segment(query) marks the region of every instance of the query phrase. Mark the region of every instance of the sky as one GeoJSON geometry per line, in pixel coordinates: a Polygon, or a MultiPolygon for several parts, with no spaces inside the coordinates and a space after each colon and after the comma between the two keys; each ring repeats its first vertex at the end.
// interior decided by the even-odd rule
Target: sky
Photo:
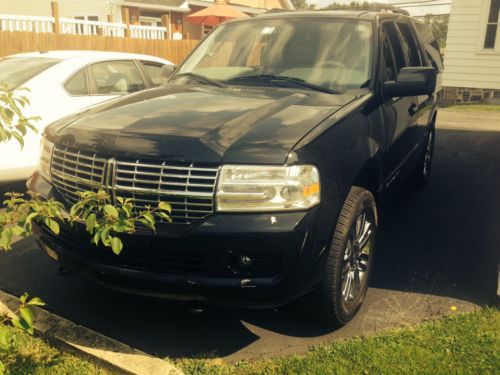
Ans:
{"type": "MultiPolygon", "coordinates": [[[[408,7],[400,6],[406,9],[413,15],[417,16],[424,15],[429,13],[438,14],[444,14],[449,13],[451,0],[434,0],[431,4],[433,6],[425,6],[421,5],[414,7],[408,7]]],[[[344,3],[350,3],[352,0],[307,0],[311,4],[316,4],[320,8],[329,5],[333,2],[344,3]]],[[[385,3],[402,3],[407,0],[376,0],[376,2],[385,3]]],[[[429,3],[430,0],[409,0],[406,2],[412,5],[419,2],[429,3]]],[[[374,2],[374,0],[368,0],[368,2],[374,2]]],[[[359,0],[357,1],[363,2],[363,0],[359,0]]]]}

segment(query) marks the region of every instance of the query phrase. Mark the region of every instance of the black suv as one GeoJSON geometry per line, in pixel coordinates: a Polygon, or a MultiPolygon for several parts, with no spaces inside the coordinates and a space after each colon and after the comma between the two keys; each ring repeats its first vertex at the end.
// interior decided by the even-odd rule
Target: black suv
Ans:
{"type": "Polygon", "coordinates": [[[424,186],[429,178],[434,143],[438,73],[442,66],[439,48],[431,32],[412,18],[395,12],[292,12],[271,14],[226,23],[215,29],[170,77],[167,85],[114,100],[52,124],[46,131],[41,165],[29,182],[29,188],[45,196],[57,198],[68,207],[78,200],[78,191],[103,188],[116,197],[132,197],[138,207],[163,201],[173,204],[172,223],[159,224],[156,236],[146,231],[123,237],[124,251],[119,257],[107,249],[94,247],[82,227],[64,228],[58,237],[42,226],[36,231],[43,248],[64,267],[115,289],[175,300],[248,307],[275,307],[302,298],[302,306],[313,316],[329,323],[346,324],[362,305],[372,267],[377,227],[377,201],[409,177],[415,186],[424,186]]]}

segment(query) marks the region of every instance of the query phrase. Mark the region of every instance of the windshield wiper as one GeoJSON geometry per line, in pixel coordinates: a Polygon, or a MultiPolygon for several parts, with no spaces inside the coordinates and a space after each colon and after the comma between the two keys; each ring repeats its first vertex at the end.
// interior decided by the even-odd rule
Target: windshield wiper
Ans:
{"type": "Polygon", "coordinates": [[[297,85],[306,88],[317,91],[333,94],[341,94],[338,91],[325,87],[311,83],[299,78],[293,77],[284,76],[276,75],[252,75],[248,76],[235,77],[226,82],[251,81],[257,81],[272,82],[277,84],[280,81],[297,85]]]}
{"type": "Polygon", "coordinates": [[[195,80],[200,83],[207,84],[223,88],[227,86],[222,83],[222,82],[212,79],[202,75],[190,72],[185,72],[187,73],[183,73],[175,75],[173,79],[174,80],[181,77],[186,77],[191,78],[195,80]]]}

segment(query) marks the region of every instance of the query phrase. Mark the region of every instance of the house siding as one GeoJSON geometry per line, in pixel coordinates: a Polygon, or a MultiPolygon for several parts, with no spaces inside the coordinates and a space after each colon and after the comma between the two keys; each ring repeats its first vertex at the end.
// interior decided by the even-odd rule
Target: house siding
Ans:
{"type": "Polygon", "coordinates": [[[484,50],[483,47],[487,18],[490,6],[490,0],[453,0],[451,11],[445,56],[445,70],[443,80],[443,85],[452,89],[445,90],[445,97],[447,90],[449,99],[452,99],[453,93],[457,93],[457,101],[470,101],[471,96],[476,101],[498,95],[496,90],[500,90],[500,39],[496,43],[496,50],[484,50]],[[476,89],[473,96],[471,89],[476,89]],[[466,92],[465,98],[461,95],[466,92]]]}

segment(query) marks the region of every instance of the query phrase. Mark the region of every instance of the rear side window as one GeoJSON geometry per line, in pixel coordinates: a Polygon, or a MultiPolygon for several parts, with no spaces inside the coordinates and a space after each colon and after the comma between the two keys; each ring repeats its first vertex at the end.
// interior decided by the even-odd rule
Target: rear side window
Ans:
{"type": "Polygon", "coordinates": [[[24,84],[28,81],[49,68],[59,63],[62,60],[39,57],[12,57],[0,60],[0,82],[8,84],[10,87],[15,88],[24,84]]]}
{"type": "Polygon", "coordinates": [[[142,64],[143,69],[150,78],[154,86],[158,86],[164,83],[165,79],[162,75],[162,69],[164,65],[163,64],[145,61],[141,61],[141,66],[142,64]]]}
{"type": "Polygon", "coordinates": [[[78,72],[68,79],[64,85],[64,87],[69,94],[75,96],[89,95],[88,78],[87,69],[85,68],[78,72]]]}
{"type": "Polygon", "coordinates": [[[422,66],[422,61],[419,50],[417,42],[411,29],[409,24],[405,22],[398,22],[398,27],[400,31],[402,37],[403,43],[404,48],[406,51],[408,66],[422,66]]]}
{"type": "Polygon", "coordinates": [[[100,95],[121,95],[145,89],[145,84],[134,61],[107,61],[96,63],[90,66],[90,76],[95,88],[95,94],[100,95]]]}
{"type": "Polygon", "coordinates": [[[396,70],[395,75],[397,76],[402,67],[406,66],[405,56],[405,52],[401,44],[399,37],[399,31],[396,26],[393,22],[385,22],[382,27],[383,32],[387,39],[388,44],[391,48],[394,56],[394,60],[396,65],[396,70]]]}

